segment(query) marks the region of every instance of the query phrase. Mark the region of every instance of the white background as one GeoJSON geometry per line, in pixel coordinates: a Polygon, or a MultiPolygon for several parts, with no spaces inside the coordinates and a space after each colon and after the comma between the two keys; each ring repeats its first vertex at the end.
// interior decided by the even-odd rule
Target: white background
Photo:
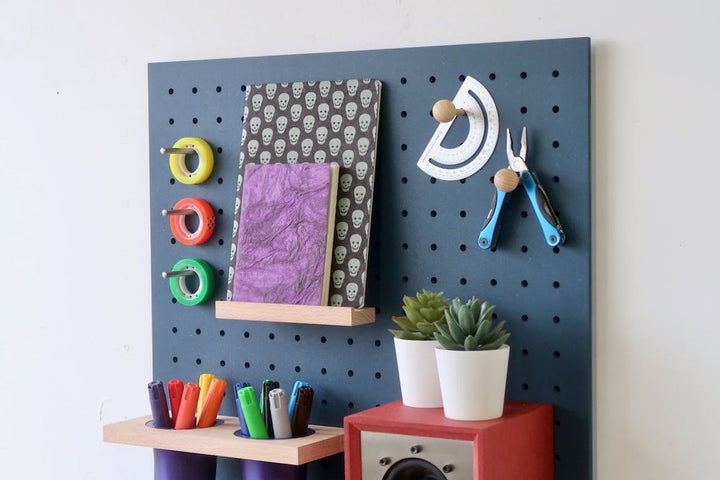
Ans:
{"type": "Polygon", "coordinates": [[[720,170],[716,152],[720,109],[718,53],[720,4],[711,1],[649,2],[642,0],[590,0],[416,1],[404,0],[235,2],[231,1],[22,1],[0,0],[0,199],[2,203],[0,246],[0,409],[3,413],[0,458],[4,478],[95,479],[151,478],[151,449],[101,443],[102,424],[148,413],[145,385],[151,376],[150,253],[148,173],[147,64],[151,62],[587,36],[592,38],[595,409],[595,478],[602,479],[719,479],[720,384],[714,371],[720,366],[716,189],[720,170]]]}

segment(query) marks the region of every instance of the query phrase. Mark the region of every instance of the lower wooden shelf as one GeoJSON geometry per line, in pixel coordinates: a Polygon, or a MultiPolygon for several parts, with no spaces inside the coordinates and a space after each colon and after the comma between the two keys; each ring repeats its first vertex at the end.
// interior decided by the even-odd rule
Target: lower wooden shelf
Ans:
{"type": "Polygon", "coordinates": [[[332,455],[343,452],[343,428],[310,425],[314,433],[304,437],[271,440],[240,438],[233,433],[240,429],[237,417],[217,417],[221,424],[208,428],[182,430],[156,429],[147,425],[153,420],[150,415],[103,426],[103,441],[113,443],[205,454],[233,458],[255,460],[294,465],[300,465],[332,455]]]}

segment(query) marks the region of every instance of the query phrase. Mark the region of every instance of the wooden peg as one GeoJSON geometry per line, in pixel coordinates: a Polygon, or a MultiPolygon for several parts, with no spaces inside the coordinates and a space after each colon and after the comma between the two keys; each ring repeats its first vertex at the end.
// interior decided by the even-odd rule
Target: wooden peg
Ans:
{"type": "Polygon", "coordinates": [[[435,103],[432,109],[432,116],[439,122],[444,123],[452,121],[457,115],[465,115],[466,113],[464,109],[456,108],[452,101],[443,98],[435,103]]]}
{"type": "Polygon", "coordinates": [[[509,168],[504,168],[497,171],[493,179],[494,184],[498,190],[509,193],[516,189],[519,183],[519,178],[516,172],[509,168]]]}
{"type": "Polygon", "coordinates": [[[194,210],[190,209],[163,209],[161,212],[162,216],[175,215],[191,215],[196,213],[194,210]]]}

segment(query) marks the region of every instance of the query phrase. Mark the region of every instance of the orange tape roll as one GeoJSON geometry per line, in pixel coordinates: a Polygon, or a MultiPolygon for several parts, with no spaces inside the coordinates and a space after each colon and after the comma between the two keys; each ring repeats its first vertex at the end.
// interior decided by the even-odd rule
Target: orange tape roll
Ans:
{"type": "Polygon", "coordinates": [[[214,232],[216,222],[213,208],[204,199],[189,197],[180,200],[174,205],[173,210],[191,210],[198,216],[198,224],[197,229],[191,230],[187,223],[188,214],[170,215],[170,226],[173,236],[181,243],[185,245],[197,245],[207,242],[214,232]]]}

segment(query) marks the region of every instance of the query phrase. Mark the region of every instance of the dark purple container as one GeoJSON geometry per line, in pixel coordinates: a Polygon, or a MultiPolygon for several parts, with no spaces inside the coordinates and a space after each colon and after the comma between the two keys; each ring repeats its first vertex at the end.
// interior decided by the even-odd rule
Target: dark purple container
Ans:
{"type": "Polygon", "coordinates": [[[215,480],[216,472],[217,456],[158,449],[154,449],[154,462],[155,480],[215,480]]]}
{"type": "Polygon", "coordinates": [[[306,480],[307,474],[307,465],[292,465],[266,462],[251,460],[242,460],[242,476],[243,480],[306,480]]]}

